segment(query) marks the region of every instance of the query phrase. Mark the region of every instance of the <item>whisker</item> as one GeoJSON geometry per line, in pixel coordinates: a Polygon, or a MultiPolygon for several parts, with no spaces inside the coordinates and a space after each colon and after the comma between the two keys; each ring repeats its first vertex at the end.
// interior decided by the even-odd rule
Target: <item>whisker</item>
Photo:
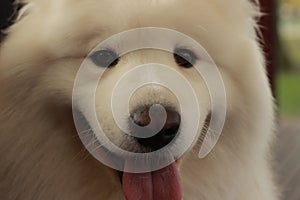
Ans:
{"type": "Polygon", "coordinates": [[[103,143],[105,144],[100,144],[95,147],[94,149],[89,152],[90,153],[86,155],[83,159],[84,160],[85,160],[93,153],[97,150],[106,145],[107,144],[109,143],[103,143]]]}

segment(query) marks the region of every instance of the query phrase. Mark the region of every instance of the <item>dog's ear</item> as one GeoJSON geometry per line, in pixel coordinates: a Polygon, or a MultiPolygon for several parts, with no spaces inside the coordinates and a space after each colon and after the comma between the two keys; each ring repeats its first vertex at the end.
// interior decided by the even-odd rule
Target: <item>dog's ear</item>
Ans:
{"type": "Polygon", "coordinates": [[[247,0],[247,2],[252,12],[252,15],[255,17],[261,17],[262,15],[260,8],[260,1],[258,0],[247,0]]]}
{"type": "Polygon", "coordinates": [[[259,29],[260,29],[258,22],[260,19],[264,14],[261,10],[260,3],[260,1],[258,0],[244,0],[244,4],[245,4],[244,8],[245,12],[247,12],[251,20],[250,21],[252,25],[254,27],[258,34],[261,34],[259,29]]]}

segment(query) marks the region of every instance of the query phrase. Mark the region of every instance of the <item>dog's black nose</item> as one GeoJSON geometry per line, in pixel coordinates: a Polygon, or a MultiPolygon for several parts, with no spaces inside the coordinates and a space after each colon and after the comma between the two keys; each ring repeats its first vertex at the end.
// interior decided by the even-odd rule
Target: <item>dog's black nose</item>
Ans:
{"type": "MultiPolygon", "coordinates": [[[[155,135],[151,137],[145,138],[136,138],[139,144],[140,144],[145,147],[147,147],[154,151],[162,148],[171,142],[175,137],[176,136],[180,126],[181,119],[180,115],[175,111],[167,108],[166,112],[167,116],[166,121],[162,129],[155,135]]],[[[136,124],[147,129],[151,129],[151,127],[146,127],[146,126],[150,124],[151,120],[154,120],[153,124],[157,124],[162,122],[155,122],[155,120],[162,120],[158,118],[161,118],[159,117],[150,119],[149,113],[149,109],[143,109],[142,111],[138,111],[133,114],[132,118],[135,124],[136,124]]],[[[136,131],[134,127],[133,126],[131,131],[136,131]]],[[[150,130],[145,130],[145,134],[146,133],[150,130]]]]}

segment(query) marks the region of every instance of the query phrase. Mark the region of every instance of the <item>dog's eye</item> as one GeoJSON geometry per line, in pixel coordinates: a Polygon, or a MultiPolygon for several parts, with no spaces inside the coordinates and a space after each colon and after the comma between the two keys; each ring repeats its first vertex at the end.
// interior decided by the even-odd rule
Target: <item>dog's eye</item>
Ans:
{"type": "Polygon", "coordinates": [[[100,67],[112,67],[118,64],[119,60],[118,56],[114,51],[110,50],[100,50],[95,52],[90,56],[90,57],[94,64],[100,67]]]}
{"type": "Polygon", "coordinates": [[[177,64],[182,67],[189,68],[193,66],[196,63],[197,57],[191,50],[178,48],[174,50],[174,58],[177,64]]]}

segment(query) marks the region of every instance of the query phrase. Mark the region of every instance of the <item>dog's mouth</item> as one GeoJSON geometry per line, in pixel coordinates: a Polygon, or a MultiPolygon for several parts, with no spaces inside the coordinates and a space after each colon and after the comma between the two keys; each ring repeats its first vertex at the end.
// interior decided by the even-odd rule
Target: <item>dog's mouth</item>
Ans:
{"type": "MultiPolygon", "coordinates": [[[[182,200],[182,189],[179,172],[179,165],[182,158],[176,159],[174,157],[174,161],[166,166],[158,170],[141,173],[137,173],[127,172],[126,170],[122,171],[113,170],[114,177],[120,182],[124,194],[127,200],[137,200],[141,199],[150,200],[170,199],[175,200],[182,200]]],[[[100,144],[102,153],[110,155],[113,163],[115,159],[122,160],[122,169],[125,169],[127,165],[126,160],[119,155],[112,155],[110,151],[102,146],[100,144]]],[[[205,137],[207,130],[206,128],[209,123],[210,115],[208,115],[203,129],[201,134],[200,139],[205,137]]],[[[85,127],[91,130],[89,123],[81,112],[79,110],[79,115],[83,118],[82,122],[84,123],[85,127]]],[[[152,144],[152,140],[149,140],[150,144],[152,144]]],[[[172,115],[171,120],[174,116],[172,115]]]]}
{"type": "MultiPolygon", "coordinates": [[[[179,167],[182,160],[182,157],[165,167],[161,169],[154,171],[143,173],[131,173],[120,171],[114,171],[115,176],[120,183],[126,200],[137,200],[141,199],[150,200],[165,200],[163,199],[182,200],[182,186],[179,173],[179,167]]],[[[208,127],[210,122],[211,114],[209,113],[206,118],[201,134],[197,142],[202,143],[207,133],[208,127]]]]}
{"type": "MultiPolygon", "coordinates": [[[[176,161],[175,161],[160,169],[153,171],[141,173],[118,172],[118,176],[121,183],[124,194],[127,200],[150,199],[148,200],[159,199],[163,199],[182,200],[182,190],[178,167],[177,166],[176,161]]],[[[139,145],[150,149],[152,152],[160,149],[166,146],[174,140],[178,134],[181,121],[180,115],[173,109],[168,108],[166,111],[166,121],[162,129],[154,136],[147,138],[139,138],[133,137],[139,145]]],[[[161,120],[159,115],[156,116],[150,119],[150,108],[143,108],[145,109],[140,109],[134,113],[131,117],[132,122],[140,127],[144,127],[140,133],[147,135],[147,132],[153,132],[153,130],[161,120]]],[[[135,133],[140,131],[140,130],[133,127],[129,129],[135,133]]],[[[127,165],[126,160],[124,165],[127,165]]]]}

